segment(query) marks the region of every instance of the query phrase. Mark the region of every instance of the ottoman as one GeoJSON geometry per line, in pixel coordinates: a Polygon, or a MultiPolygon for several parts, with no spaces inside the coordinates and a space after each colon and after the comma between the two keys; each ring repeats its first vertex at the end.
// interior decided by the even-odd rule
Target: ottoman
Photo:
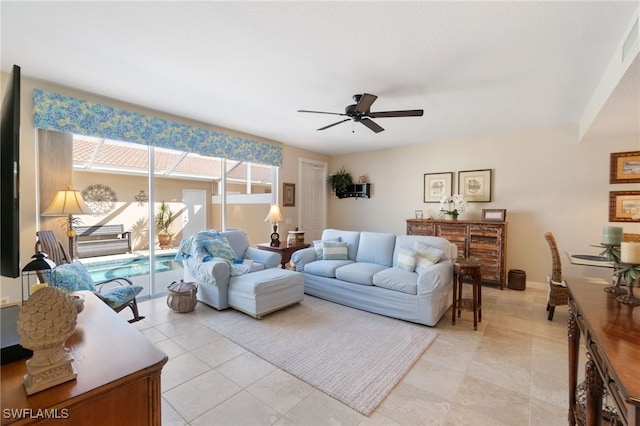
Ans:
{"type": "Polygon", "coordinates": [[[233,308],[259,319],[262,316],[288,306],[302,301],[304,296],[304,282],[302,273],[278,268],[272,268],[236,276],[230,278],[228,290],[228,304],[233,308]]]}

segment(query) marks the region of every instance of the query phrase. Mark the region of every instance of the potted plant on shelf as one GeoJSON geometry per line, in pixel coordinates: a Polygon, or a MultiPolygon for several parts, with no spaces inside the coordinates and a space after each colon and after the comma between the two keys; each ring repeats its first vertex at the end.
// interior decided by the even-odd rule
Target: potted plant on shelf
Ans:
{"type": "Polygon", "coordinates": [[[162,201],[158,212],[155,217],[155,225],[159,243],[161,249],[170,248],[172,247],[172,241],[173,233],[169,229],[170,226],[175,219],[175,217],[169,206],[166,202],[162,201]]]}
{"type": "Polygon", "coordinates": [[[331,186],[332,190],[339,198],[348,191],[349,186],[353,183],[352,176],[345,170],[343,166],[340,170],[329,176],[327,180],[328,184],[331,186]]]}

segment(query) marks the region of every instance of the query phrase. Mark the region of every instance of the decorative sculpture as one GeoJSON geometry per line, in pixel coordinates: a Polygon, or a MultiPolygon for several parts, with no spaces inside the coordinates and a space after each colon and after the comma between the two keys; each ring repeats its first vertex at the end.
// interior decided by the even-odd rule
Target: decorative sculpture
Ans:
{"type": "Polygon", "coordinates": [[[65,291],[59,288],[53,287],[44,287],[29,298],[25,303],[19,314],[17,326],[21,345],[26,348],[33,350],[33,357],[26,361],[27,373],[24,377],[24,384],[27,396],[76,378],[77,374],[72,364],[73,358],[69,351],[64,347],[64,342],[73,334],[77,321],[77,312],[73,302],[65,291]]]}

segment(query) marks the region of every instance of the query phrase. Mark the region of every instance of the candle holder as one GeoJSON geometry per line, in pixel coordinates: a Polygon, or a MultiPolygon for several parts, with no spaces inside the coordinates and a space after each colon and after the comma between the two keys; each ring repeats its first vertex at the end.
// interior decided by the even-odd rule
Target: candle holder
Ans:
{"type": "MultiPolygon", "coordinates": [[[[614,269],[615,271],[620,260],[621,253],[620,248],[620,244],[613,244],[601,243],[601,246],[605,248],[599,255],[614,263],[614,269]]],[[[604,288],[604,291],[610,293],[619,295],[626,294],[627,290],[621,288],[621,282],[622,276],[617,274],[614,272],[612,280],[612,285],[604,288]]]]}
{"type": "Polygon", "coordinates": [[[616,274],[619,278],[623,277],[628,282],[626,295],[620,295],[616,298],[619,302],[633,307],[640,306],[640,299],[634,293],[634,286],[640,286],[640,263],[631,263],[621,262],[616,265],[616,274]]]}

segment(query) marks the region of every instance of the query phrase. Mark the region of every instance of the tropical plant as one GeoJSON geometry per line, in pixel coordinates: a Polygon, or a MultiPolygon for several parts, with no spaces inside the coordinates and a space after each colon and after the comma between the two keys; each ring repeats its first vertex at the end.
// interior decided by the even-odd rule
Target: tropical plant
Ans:
{"type": "Polygon", "coordinates": [[[159,210],[154,219],[157,235],[173,235],[169,230],[170,226],[175,219],[174,213],[171,211],[170,207],[166,202],[162,201],[159,210]]]}
{"type": "Polygon", "coordinates": [[[343,166],[342,168],[327,178],[327,182],[330,186],[336,195],[340,195],[346,193],[349,187],[353,182],[352,176],[347,172],[343,166]]]}

